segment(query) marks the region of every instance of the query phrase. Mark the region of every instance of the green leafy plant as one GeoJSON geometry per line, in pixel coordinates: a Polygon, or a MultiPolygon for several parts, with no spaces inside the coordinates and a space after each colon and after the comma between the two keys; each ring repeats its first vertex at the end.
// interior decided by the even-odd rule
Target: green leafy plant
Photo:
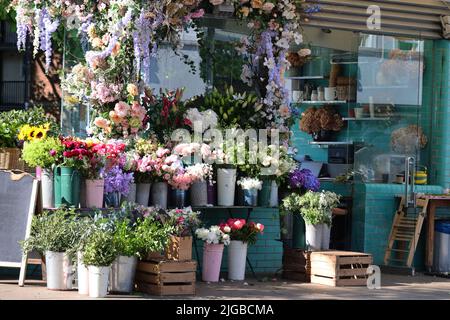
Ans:
{"type": "Polygon", "coordinates": [[[20,143],[17,137],[21,127],[27,124],[31,126],[41,126],[47,123],[50,123],[50,130],[47,135],[55,135],[59,133],[59,126],[51,117],[47,115],[42,107],[36,107],[26,110],[13,110],[6,112],[0,112],[0,147],[11,148],[20,146],[20,143]]]}
{"type": "Polygon", "coordinates": [[[73,209],[68,209],[62,208],[52,212],[46,211],[42,214],[33,217],[30,237],[25,241],[21,243],[24,252],[28,252],[35,250],[42,254],[43,254],[47,251],[60,252],[72,252],[79,238],[79,231],[76,226],[76,216],[73,209]]]}
{"type": "Polygon", "coordinates": [[[50,137],[40,140],[36,140],[29,142],[25,143],[22,153],[22,159],[31,167],[35,167],[50,168],[56,163],[57,159],[55,155],[63,152],[63,146],[58,138],[50,137]]]}
{"type": "Polygon", "coordinates": [[[144,256],[151,252],[159,252],[163,250],[166,246],[170,235],[174,233],[174,227],[169,224],[160,222],[152,217],[147,217],[144,219],[139,219],[137,224],[136,231],[136,237],[138,240],[138,245],[140,249],[140,254],[144,256]]]}
{"type": "Polygon", "coordinates": [[[132,225],[130,225],[130,220],[126,219],[116,221],[115,226],[115,230],[113,238],[114,244],[118,255],[130,257],[135,256],[139,256],[140,252],[140,245],[141,243],[137,236],[136,230],[134,230],[132,225]]]}
{"type": "Polygon", "coordinates": [[[307,224],[315,225],[324,223],[325,224],[331,225],[332,215],[332,209],[336,208],[339,204],[340,196],[335,193],[327,191],[317,192],[309,191],[302,195],[294,192],[284,199],[282,205],[282,210],[284,214],[289,213],[302,215],[303,218],[307,224]]]}
{"type": "Polygon", "coordinates": [[[195,99],[190,102],[194,106],[199,106],[200,104],[199,110],[204,111],[210,109],[214,111],[218,116],[220,127],[225,128],[235,127],[238,126],[242,128],[254,127],[259,125],[256,110],[258,106],[258,98],[255,94],[246,92],[240,94],[236,92],[232,86],[228,87],[221,93],[216,87],[209,93],[202,97],[195,99]]]}
{"type": "Polygon", "coordinates": [[[112,232],[99,229],[96,229],[90,236],[86,243],[83,253],[83,263],[88,266],[109,266],[113,263],[117,256],[117,252],[116,248],[114,244],[114,235],[112,232]]]}

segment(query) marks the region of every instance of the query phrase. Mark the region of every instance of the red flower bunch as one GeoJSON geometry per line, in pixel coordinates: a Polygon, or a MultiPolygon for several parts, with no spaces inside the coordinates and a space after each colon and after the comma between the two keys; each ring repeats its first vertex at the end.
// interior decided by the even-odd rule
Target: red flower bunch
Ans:
{"type": "Polygon", "coordinates": [[[85,142],[74,137],[61,137],[60,140],[64,147],[63,156],[65,158],[72,158],[80,160],[83,160],[83,156],[84,157],[88,155],[87,145],[85,142]]]}
{"type": "Polygon", "coordinates": [[[264,229],[264,225],[260,223],[248,222],[244,219],[235,219],[229,218],[226,223],[221,223],[219,226],[221,231],[225,233],[230,235],[231,240],[242,241],[251,245],[256,243],[256,238],[257,234],[262,233],[264,229]]]}

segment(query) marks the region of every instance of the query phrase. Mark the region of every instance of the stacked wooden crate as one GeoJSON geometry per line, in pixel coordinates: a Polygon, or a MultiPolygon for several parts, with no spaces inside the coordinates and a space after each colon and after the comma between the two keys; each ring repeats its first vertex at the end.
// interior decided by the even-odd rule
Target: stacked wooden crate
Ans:
{"type": "Polygon", "coordinates": [[[303,250],[290,248],[285,246],[283,252],[283,278],[290,280],[298,281],[303,282],[310,282],[311,269],[310,256],[311,252],[303,250]]]}
{"type": "Polygon", "coordinates": [[[169,295],[194,295],[196,287],[196,274],[197,262],[193,260],[181,261],[168,260],[164,258],[154,258],[139,262],[136,273],[136,282],[137,290],[146,293],[153,295],[158,295],[162,296],[169,295]]]}
{"type": "Polygon", "coordinates": [[[311,266],[311,283],[322,284],[332,286],[364,286],[367,284],[368,272],[368,267],[371,265],[373,260],[370,254],[356,252],[336,251],[320,251],[316,252],[312,252],[310,256],[311,266]]]}

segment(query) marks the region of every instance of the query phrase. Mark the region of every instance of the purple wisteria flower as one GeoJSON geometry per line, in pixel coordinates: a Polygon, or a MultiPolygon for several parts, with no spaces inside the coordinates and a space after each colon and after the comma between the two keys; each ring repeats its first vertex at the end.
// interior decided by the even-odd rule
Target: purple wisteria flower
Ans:
{"type": "Polygon", "coordinates": [[[105,181],[105,193],[111,193],[118,192],[125,196],[129,194],[130,186],[134,181],[133,173],[125,173],[119,166],[115,166],[111,168],[111,169],[107,171],[104,179],[105,181]]]}
{"type": "Polygon", "coordinates": [[[308,191],[309,190],[314,192],[318,191],[320,187],[320,183],[317,177],[314,176],[310,170],[306,169],[301,169],[297,168],[289,174],[289,184],[290,188],[295,189],[299,189],[308,191]]]}

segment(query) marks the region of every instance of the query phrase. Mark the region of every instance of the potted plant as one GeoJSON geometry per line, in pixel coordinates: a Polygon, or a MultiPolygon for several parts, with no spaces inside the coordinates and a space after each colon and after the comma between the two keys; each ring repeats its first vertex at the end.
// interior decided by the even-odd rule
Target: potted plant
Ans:
{"type": "Polygon", "coordinates": [[[75,228],[77,236],[77,241],[74,247],[74,252],[76,252],[77,262],[78,293],[82,295],[89,295],[89,272],[88,267],[84,264],[83,257],[83,253],[85,249],[86,244],[95,228],[94,222],[91,217],[79,217],[75,222],[75,228]]]}
{"type": "Polygon", "coordinates": [[[236,184],[240,185],[244,193],[244,205],[247,206],[257,206],[258,204],[258,190],[261,190],[263,182],[257,179],[253,178],[249,178],[245,177],[247,178],[241,178],[236,184]]]}
{"type": "Polygon", "coordinates": [[[230,235],[231,242],[228,248],[228,278],[231,280],[244,280],[245,276],[247,252],[248,245],[252,245],[256,243],[256,237],[258,233],[262,233],[265,227],[260,223],[248,222],[244,219],[228,219],[227,223],[222,223],[220,226],[221,231],[230,235]]]}
{"type": "Polygon", "coordinates": [[[229,245],[230,241],[229,235],[220,230],[220,226],[214,225],[208,229],[204,228],[200,228],[195,231],[196,237],[203,241],[204,241],[203,260],[202,276],[202,280],[208,282],[218,282],[219,280],[221,264],[223,254],[224,246],[229,245]]]}
{"type": "Polygon", "coordinates": [[[87,267],[89,271],[89,296],[95,298],[106,297],[108,290],[108,283],[111,266],[117,256],[117,252],[114,243],[113,232],[99,228],[93,231],[86,243],[83,254],[83,262],[87,267]]]}
{"type": "Polygon", "coordinates": [[[339,205],[340,196],[332,192],[327,191],[317,192],[309,191],[302,195],[292,194],[287,198],[283,202],[284,209],[296,214],[300,213],[305,222],[305,229],[306,245],[312,250],[321,250],[329,248],[330,235],[330,231],[332,220],[332,210],[339,205]]]}
{"type": "Polygon", "coordinates": [[[45,211],[43,214],[33,217],[30,237],[22,243],[23,252],[29,252],[34,250],[38,251],[41,255],[45,255],[47,282],[47,288],[51,290],[68,290],[72,289],[72,279],[73,275],[72,264],[72,251],[77,241],[77,235],[73,217],[71,217],[72,212],[65,209],[60,209],[54,212],[49,212],[45,211]]]}
{"type": "Polygon", "coordinates": [[[194,212],[191,207],[181,209],[174,209],[167,212],[168,220],[170,225],[174,226],[174,230],[170,237],[166,248],[165,255],[167,259],[180,261],[192,259],[192,230],[200,224],[199,216],[201,212],[194,212]]]}
{"type": "Polygon", "coordinates": [[[119,165],[115,165],[105,173],[105,186],[104,190],[105,194],[105,201],[107,206],[117,208],[120,206],[122,196],[125,196],[129,193],[130,187],[134,180],[133,173],[125,173],[119,165]]]}
{"type": "Polygon", "coordinates": [[[117,252],[117,257],[113,263],[111,268],[110,283],[110,292],[129,293],[133,291],[135,271],[137,264],[137,260],[140,253],[139,241],[135,229],[136,226],[128,219],[123,219],[115,221],[115,228],[113,238],[114,245],[117,252]]]}
{"type": "Polygon", "coordinates": [[[208,183],[211,184],[213,180],[213,170],[212,165],[203,163],[197,163],[186,168],[187,174],[191,176],[193,180],[191,187],[190,193],[191,205],[199,207],[208,205],[208,183]]]}
{"type": "Polygon", "coordinates": [[[340,131],[344,125],[342,117],[332,106],[326,106],[318,109],[314,107],[308,108],[302,115],[300,122],[300,129],[305,132],[312,135],[314,141],[329,141],[331,138],[331,132],[336,131],[340,131]]]}
{"type": "Polygon", "coordinates": [[[54,201],[53,174],[53,167],[56,163],[57,159],[57,155],[62,153],[63,147],[59,139],[52,137],[47,137],[42,139],[26,142],[24,145],[22,153],[22,158],[29,167],[38,167],[42,168],[40,179],[41,179],[41,196],[43,208],[51,208],[55,207],[54,201]]]}

